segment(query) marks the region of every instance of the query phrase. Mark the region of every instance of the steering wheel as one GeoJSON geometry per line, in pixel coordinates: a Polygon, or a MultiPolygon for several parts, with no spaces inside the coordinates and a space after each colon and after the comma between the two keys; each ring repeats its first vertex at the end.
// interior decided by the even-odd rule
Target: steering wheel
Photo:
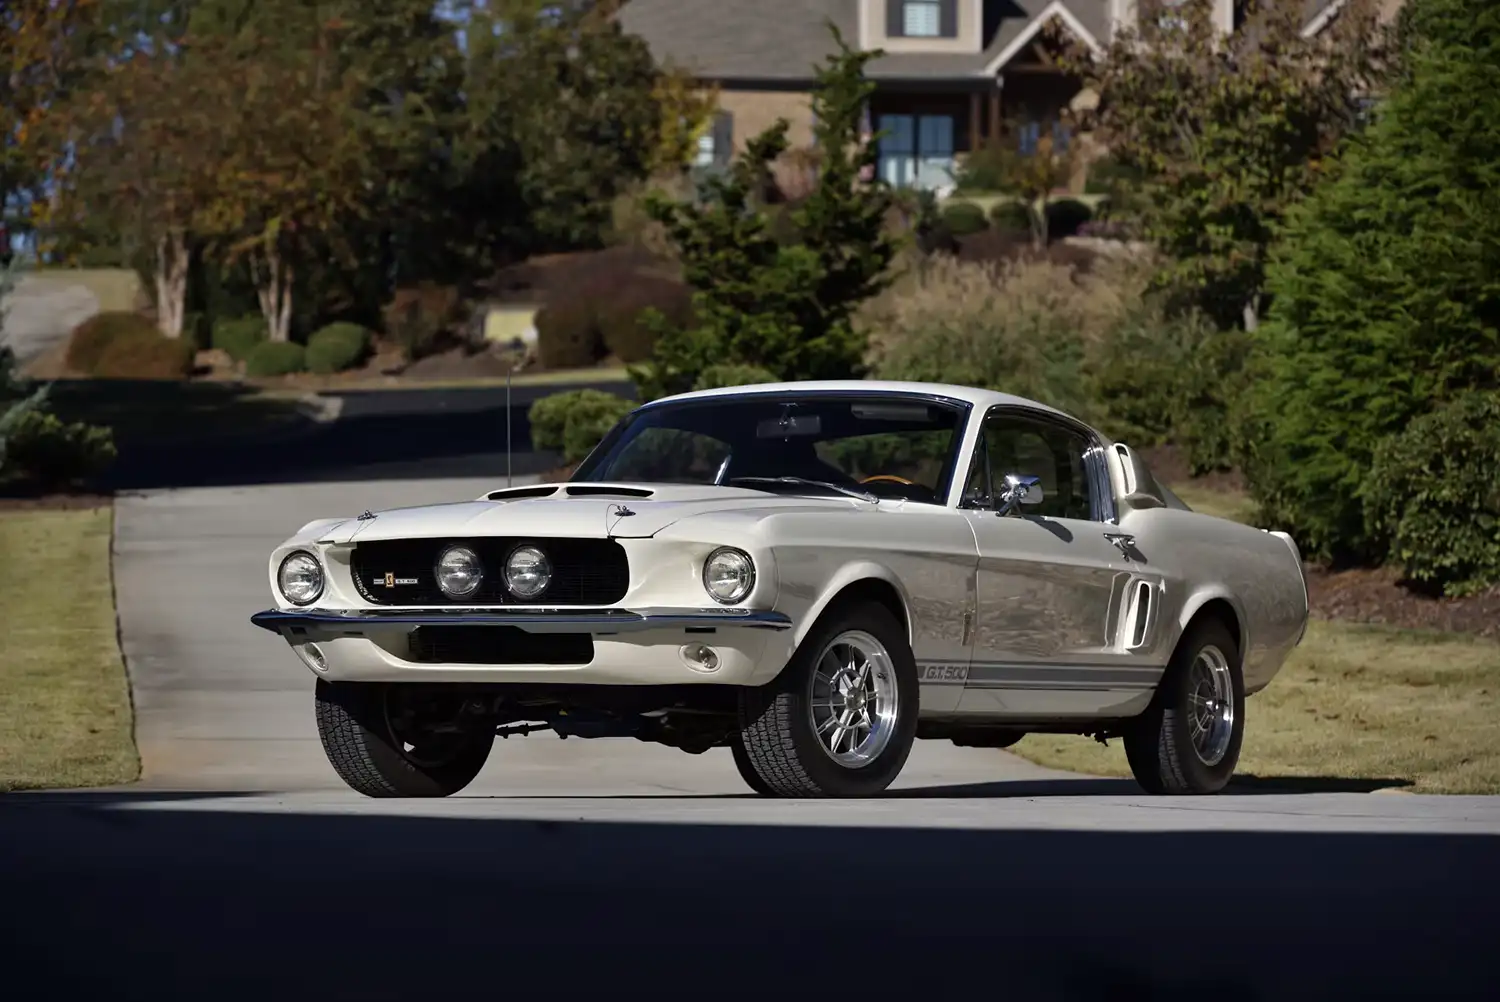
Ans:
{"type": "Polygon", "coordinates": [[[917,486],[915,482],[906,478],[894,475],[874,475],[858,481],[862,484],[877,482],[888,482],[897,483],[910,486],[917,486]]]}

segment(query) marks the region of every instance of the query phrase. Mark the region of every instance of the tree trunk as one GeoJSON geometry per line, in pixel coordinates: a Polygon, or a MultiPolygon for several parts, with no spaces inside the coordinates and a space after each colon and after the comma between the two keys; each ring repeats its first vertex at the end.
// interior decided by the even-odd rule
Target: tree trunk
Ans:
{"type": "Polygon", "coordinates": [[[1257,331],[1261,297],[1257,294],[1245,303],[1243,310],[1243,322],[1246,331],[1252,333],[1257,331]]]}
{"type": "Polygon", "coordinates": [[[185,231],[174,226],[158,238],[155,258],[154,277],[156,289],[157,319],[159,329],[164,336],[175,339],[180,338],[184,328],[186,293],[190,261],[190,256],[185,231]]]}
{"type": "Polygon", "coordinates": [[[256,285],[258,300],[267,323],[269,341],[289,341],[293,295],[293,270],[274,240],[250,256],[252,276],[256,285]]]}

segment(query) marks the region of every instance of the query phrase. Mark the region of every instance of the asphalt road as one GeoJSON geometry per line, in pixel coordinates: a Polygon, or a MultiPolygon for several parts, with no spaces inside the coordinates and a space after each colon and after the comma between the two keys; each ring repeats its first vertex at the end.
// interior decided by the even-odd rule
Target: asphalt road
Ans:
{"type": "Polygon", "coordinates": [[[123,642],[135,690],[145,781],[134,789],[0,798],[0,958],[9,973],[34,971],[50,997],[424,999],[539,991],[564,997],[658,993],[716,997],[931,997],[1280,999],[1492,997],[1500,929],[1500,798],[1433,798],[1397,794],[1248,792],[1196,799],[1149,799],[1129,783],[1052,774],[1004,753],[922,742],[892,795],[864,802],[781,802],[748,796],[724,751],[697,756],[626,740],[509,739],[466,795],[442,802],[370,802],[341,788],[324,761],[312,727],[311,678],[279,640],[247,623],[268,598],[265,559],[269,546],[309,519],[363,508],[479,496],[495,479],[190,489],[121,500],[115,568],[123,642]]]}

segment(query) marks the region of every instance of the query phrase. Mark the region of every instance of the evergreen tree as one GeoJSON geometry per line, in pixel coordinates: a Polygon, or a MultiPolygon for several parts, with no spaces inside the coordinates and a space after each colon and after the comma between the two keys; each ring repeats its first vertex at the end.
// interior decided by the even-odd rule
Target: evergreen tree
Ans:
{"type": "Polygon", "coordinates": [[[1387,542],[1365,520],[1365,495],[1373,457],[1381,440],[1404,429],[1413,419],[1470,390],[1494,388],[1500,378],[1500,8],[1490,0],[1412,0],[1399,82],[1367,131],[1348,142],[1330,179],[1292,217],[1284,243],[1269,275],[1275,307],[1257,337],[1244,462],[1264,518],[1296,533],[1305,551],[1325,558],[1383,559],[1387,542]]]}
{"type": "Polygon", "coordinates": [[[725,176],[708,180],[702,204],[680,204],[657,198],[648,203],[650,214],[667,228],[694,293],[694,323],[684,329],[663,331],[651,363],[632,372],[644,400],[691,389],[705,369],[720,364],[756,366],[782,379],[852,378],[862,374],[866,343],[852,321],[858,306],[883,288],[898,242],[884,227],[894,196],[886,185],[861,178],[875,164],[876,146],[862,137],[863,110],[874,86],[864,77],[864,65],[880,53],[855,51],[831,28],[838,49],[819,70],[812,102],[819,164],[817,182],[810,195],[787,213],[792,239],[774,216],[785,208],[768,206],[765,194],[773,188],[773,164],[788,148],[788,123],[783,119],[749,142],[725,176]]]}

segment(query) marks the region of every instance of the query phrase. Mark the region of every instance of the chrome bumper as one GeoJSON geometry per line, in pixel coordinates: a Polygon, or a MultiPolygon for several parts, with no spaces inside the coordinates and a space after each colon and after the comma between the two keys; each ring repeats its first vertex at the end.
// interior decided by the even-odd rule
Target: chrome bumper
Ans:
{"type": "Polygon", "coordinates": [[[382,609],[285,611],[272,609],[253,614],[251,624],[282,635],[309,629],[358,631],[369,628],[441,625],[478,625],[515,627],[529,633],[588,633],[599,635],[677,628],[711,630],[717,628],[746,628],[778,631],[790,629],[793,624],[789,616],[775,611],[682,609],[530,611],[457,609],[382,609]]]}

